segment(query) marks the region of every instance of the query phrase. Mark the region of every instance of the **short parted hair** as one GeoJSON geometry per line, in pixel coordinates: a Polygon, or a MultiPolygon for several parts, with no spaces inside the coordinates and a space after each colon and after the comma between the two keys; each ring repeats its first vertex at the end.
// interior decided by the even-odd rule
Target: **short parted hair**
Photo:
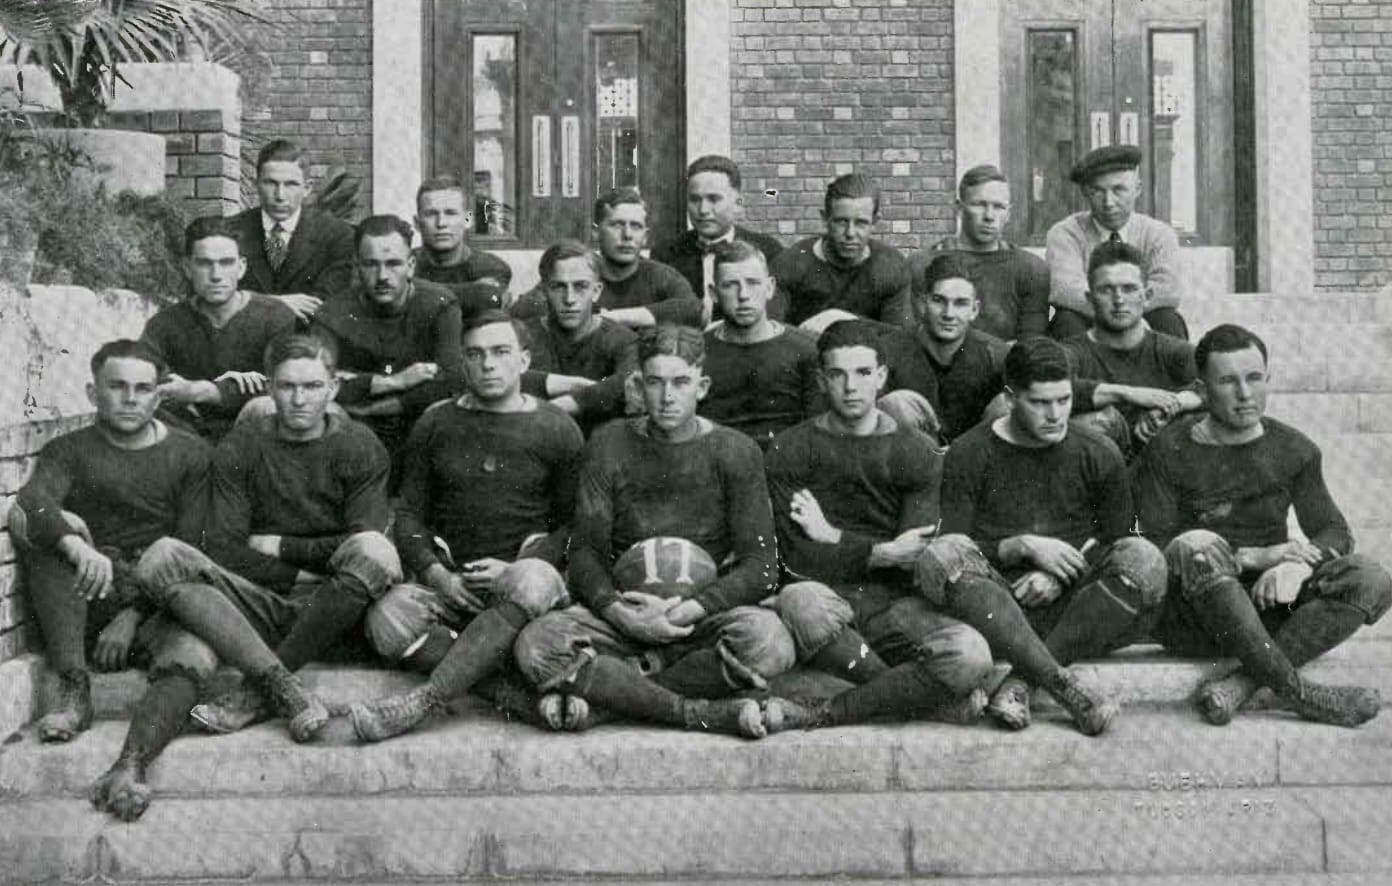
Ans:
{"type": "Polygon", "coordinates": [[[1139,268],[1143,281],[1149,277],[1149,263],[1145,255],[1134,246],[1123,241],[1104,241],[1093,250],[1089,258],[1087,268],[1087,276],[1090,287],[1093,274],[1098,269],[1118,264],[1129,264],[1139,268]]]}
{"type": "Polygon", "coordinates": [[[1006,386],[1016,393],[1021,393],[1037,382],[1051,382],[1071,380],[1073,373],[1067,351],[1058,342],[1044,336],[1036,335],[1022,338],[1013,345],[1007,354],[1004,367],[1004,379],[1006,386]]]}
{"type": "Polygon", "coordinates": [[[236,225],[229,219],[216,216],[205,216],[194,219],[186,226],[184,234],[184,256],[192,256],[194,245],[199,241],[215,237],[230,239],[238,246],[239,254],[241,250],[240,234],[236,225]]]}
{"type": "Polygon", "coordinates": [[[934,257],[925,270],[921,289],[921,293],[930,293],[937,282],[950,279],[962,279],[972,284],[975,293],[976,280],[973,266],[960,255],[954,252],[945,252],[934,257]]]}
{"type": "Polygon", "coordinates": [[[549,246],[541,255],[538,266],[539,276],[543,282],[551,279],[558,264],[563,261],[584,257],[598,279],[600,271],[599,260],[593,249],[575,239],[566,238],[557,241],[549,246]]]}
{"type": "Polygon", "coordinates": [[[372,215],[358,223],[355,232],[355,249],[360,246],[364,239],[370,237],[382,237],[394,234],[400,236],[408,248],[412,245],[414,229],[408,222],[393,214],[372,215]]]}
{"type": "Polygon", "coordinates": [[[287,139],[273,139],[265,144],[258,153],[256,164],[256,169],[258,176],[265,164],[272,162],[291,162],[299,164],[303,171],[303,151],[299,145],[287,139]]]}
{"type": "Polygon", "coordinates": [[[839,320],[829,325],[818,338],[817,345],[819,364],[824,364],[825,355],[830,351],[841,348],[862,347],[871,349],[875,354],[878,365],[886,365],[887,357],[880,334],[871,322],[859,319],[853,320],[839,320]]]}
{"type": "Polygon", "coordinates": [[[619,187],[608,191],[596,198],[593,208],[592,217],[594,224],[601,224],[608,216],[611,210],[619,205],[634,204],[642,206],[646,213],[648,209],[647,203],[636,188],[628,187],[619,187]]]}
{"type": "Polygon", "coordinates": [[[154,366],[157,376],[164,376],[167,367],[164,358],[157,349],[143,341],[128,339],[119,339],[103,343],[88,362],[94,380],[106,362],[112,359],[135,359],[144,361],[154,366]]]}
{"type": "Polygon", "coordinates": [[[702,156],[691,162],[687,169],[686,177],[688,181],[698,174],[711,172],[725,175],[732,188],[737,191],[741,189],[741,176],[738,165],[731,158],[721,155],[710,154],[702,156]]]}
{"type": "Polygon", "coordinates": [[[824,211],[830,215],[833,202],[840,199],[858,199],[868,197],[873,198],[873,211],[878,215],[880,208],[880,190],[870,179],[858,173],[848,173],[833,180],[827,187],[824,202],[824,211]]]}
{"type": "Polygon", "coordinates": [[[278,335],[269,342],[264,351],[263,362],[266,376],[271,377],[280,366],[288,361],[296,359],[311,359],[320,361],[331,374],[337,368],[337,353],[333,344],[316,333],[301,333],[292,331],[278,335]]]}
{"type": "Polygon", "coordinates": [[[421,183],[417,190],[415,199],[418,206],[422,195],[433,192],[451,190],[460,192],[461,196],[466,196],[463,186],[456,177],[446,175],[428,178],[421,183]]]}
{"type": "Polygon", "coordinates": [[[961,178],[958,189],[958,199],[965,200],[969,189],[988,182],[1000,182],[1008,185],[1008,180],[1004,173],[996,166],[989,164],[981,164],[968,169],[961,178]]]}
{"type": "Polygon", "coordinates": [[[675,356],[695,367],[703,366],[705,354],[705,343],[702,331],[691,327],[669,324],[646,328],[640,332],[637,346],[639,366],[643,365],[649,360],[658,356],[675,356]]]}
{"type": "Polygon", "coordinates": [[[1260,337],[1245,327],[1235,324],[1222,324],[1210,330],[1201,337],[1196,346],[1194,356],[1197,372],[1201,377],[1205,374],[1210,355],[1214,353],[1227,353],[1239,351],[1254,347],[1260,352],[1264,365],[1269,363],[1267,346],[1260,337]]]}
{"type": "Polygon", "coordinates": [[[460,336],[461,342],[473,331],[488,326],[498,324],[508,324],[513,328],[520,346],[524,350],[530,351],[532,347],[532,340],[525,323],[501,309],[490,308],[478,312],[465,319],[462,323],[460,336]]]}
{"type": "Polygon", "coordinates": [[[747,242],[738,240],[718,243],[713,250],[714,262],[714,267],[726,264],[735,264],[757,258],[767,273],[768,268],[767,259],[758,248],[747,242]]]}

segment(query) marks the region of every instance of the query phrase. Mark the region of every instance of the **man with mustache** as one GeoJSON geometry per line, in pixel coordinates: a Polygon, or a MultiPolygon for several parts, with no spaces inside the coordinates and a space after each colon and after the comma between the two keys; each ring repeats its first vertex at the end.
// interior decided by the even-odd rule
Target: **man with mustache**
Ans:
{"type": "Polygon", "coordinates": [[[462,390],[462,352],[460,342],[461,310],[450,292],[442,285],[415,279],[415,259],[411,252],[413,230],[405,221],[394,215],[371,216],[358,225],[356,235],[359,287],[351,297],[329,301],[314,318],[313,331],[333,344],[338,352],[339,403],[349,414],[366,422],[394,455],[395,462],[411,424],[429,404],[449,397],[462,390]]]}

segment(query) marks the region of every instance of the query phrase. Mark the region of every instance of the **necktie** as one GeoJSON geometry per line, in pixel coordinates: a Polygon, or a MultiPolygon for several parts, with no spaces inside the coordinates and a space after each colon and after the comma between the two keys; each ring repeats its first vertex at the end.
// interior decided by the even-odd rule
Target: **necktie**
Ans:
{"type": "Polygon", "coordinates": [[[1108,242],[1115,243],[1123,242],[1121,236],[1118,231],[1112,230],[1108,238],[1108,242]]]}
{"type": "Polygon", "coordinates": [[[273,270],[279,270],[286,256],[287,250],[287,241],[285,230],[280,223],[275,223],[267,239],[266,250],[268,262],[273,270]]]}
{"type": "Polygon", "coordinates": [[[701,255],[704,256],[712,254],[718,245],[718,242],[712,241],[710,242],[699,240],[697,242],[698,249],[701,255]]]}

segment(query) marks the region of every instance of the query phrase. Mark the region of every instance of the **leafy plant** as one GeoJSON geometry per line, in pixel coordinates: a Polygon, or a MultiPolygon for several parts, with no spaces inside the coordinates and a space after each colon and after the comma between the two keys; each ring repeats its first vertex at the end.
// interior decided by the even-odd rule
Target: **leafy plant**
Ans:
{"type": "Polygon", "coordinates": [[[85,127],[101,127],[116,85],[123,81],[118,66],[129,63],[179,61],[194,47],[209,57],[224,53],[244,41],[244,26],[266,24],[252,0],[0,0],[0,62],[39,65],[48,72],[63,98],[65,117],[70,124],[85,127]]]}
{"type": "Polygon", "coordinates": [[[63,140],[47,140],[13,115],[0,120],[0,239],[14,246],[36,246],[32,282],[81,285],[98,290],[117,288],[131,289],[162,300],[177,300],[186,290],[182,269],[182,233],[190,217],[182,202],[166,195],[144,196],[127,191],[112,195],[91,175],[92,159],[63,140]]]}

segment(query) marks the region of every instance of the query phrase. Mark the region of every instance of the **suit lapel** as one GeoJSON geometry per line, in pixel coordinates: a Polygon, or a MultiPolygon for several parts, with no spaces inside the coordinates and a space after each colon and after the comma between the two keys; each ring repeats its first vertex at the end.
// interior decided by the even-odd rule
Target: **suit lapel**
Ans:
{"type": "Polygon", "coordinates": [[[299,221],[289,241],[285,258],[276,275],[278,282],[285,283],[294,279],[297,273],[312,260],[314,253],[314,244],[316,229],[309,210],[303,210],[299,221]]]}
{"type": "Polygon", "coordinates": [[[264,238],[259,208],[243,212],[241,228],[241,248],[247,263],[247,271],[244,277],[243,288],[267,294],[275,294],[275,278],[266,256],[264,238]]]}

